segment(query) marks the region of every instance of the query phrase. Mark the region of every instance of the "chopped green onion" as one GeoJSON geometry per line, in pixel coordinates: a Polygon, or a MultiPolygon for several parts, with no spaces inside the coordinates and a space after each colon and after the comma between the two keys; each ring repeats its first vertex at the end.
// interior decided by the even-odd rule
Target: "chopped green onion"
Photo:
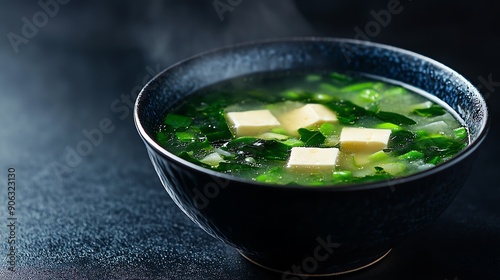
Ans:
{"type": "Polygon", "coordinates": [[[195,135],[189,132],[176,132],[175,134],[177,138],[178,139],[183,142],[190,142],[196,139],[195,135]]]}
{"type": "Polygon", "coordinates": [[[385,129],[389,129],[394,132],[395,131],[403,130],[403,128],[402,127],[392,123],[388,122],[384,123],[382,123],[375,126],[375,128],[385,129]]]}
{"type": "Polygon", "coordinates": [[[429,160],[426,162],[428,163],[436,165],[441,162],[441,158],[438,156],[434,156],[436,157],[433,157],[429,160]]]}
{"type": "Polygon", "coordinates": [[[320,126],[319,131],[325,136],[329,136],[335,134],[337,131],[336,127],[334,124],[330,123],[324,123],[320,126]]]}
{"type": "Polygon", "coordinates": [[[416,131],[416,136],[420,138],[425,137],[429,135],[429,132],[425,130],[420,130],[416,131]]]}
{"type": "Polygon", "coordinates": [[[424,156],[424,154],[418,151],[414,150],[412,150],[402,155],[398,156],[398,158],[403,160],[407,160],[414,161],[412,160],[422,159],[424,156]]]}
{"type": "Polygon", "coordinates": [[[467,138],[467,129],[464,127],[460,127],[453,130],[456,139],[463,140],[467,138]]]}
{"type": "Polygon", "coordinates": [[[282,95],[285,99],[290,100],[301,100],[306,99],[309,95],[308,93],[301,91],[290,90],[283,92],[282,95]]]}
{"type": "Polygon", "coordinates": [[[304,146],[304,142],[301,141],[301,140],[294,138],[290,138],[286,140],[282,143],[290,147],[295,147],[304,146]]]}
{"type": "Polygon", "coordinates": [[[399,125],[413,125],[417,123],[413,120],[400,114],[389,112],[379,111],[376,115],[377,118],[383,121],[393,123],[399,125]]]}
{"type": "Polygon", "coordinates": [[[378,151],[368,156],[368,160],[372,162],[377,162],[382,161],[390,158],[389,157],[384,151],[378,151]]]}
{"type": "Polygon", "coordinates": [[[284,134],[282,135],[287,135],[287,131],[284,128],[280,127],[276,127],[278,128],[273,128],[272,131],[273,133],[284,134]]]}
{"type": "Polygon", "coordinates": [[[328,102],[333,100],[333,97],[327,94],[321,93],[316,93],[312,96],[312,100],[316,102],[328,102]]]}
{"type": "Polygon", "coordinates": [[[424,117],[433,117],[442,115],[446,113],[445,109],[442,107],[436,104],[434,104],[430,106],[432,107],[426,108],[418,108],[413,110],[412,112],[413,114],[417,114],[424,117]]]}
{"type": "Polygon", "coordinates": [[[335,183],[346,182],[348,182],[352,177],[352,172],[350,171],[334,171],[332,175],[333,179],[335,183]]]}

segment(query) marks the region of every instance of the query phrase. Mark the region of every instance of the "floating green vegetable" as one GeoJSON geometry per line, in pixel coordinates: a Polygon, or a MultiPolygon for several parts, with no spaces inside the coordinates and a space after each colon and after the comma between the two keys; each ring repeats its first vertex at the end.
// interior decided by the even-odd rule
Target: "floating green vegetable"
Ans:
{"type": "Polygon", "coordinates": [[[350,171],[334,171],[332,175],[333,181],[337,183],[349,182],[352,178],[352,172],[350,171]]]}
{"type": "Polygon", "coordinates": [[[304,142],[301,141],[301,140],[294,138],[290,138],[282,142],[284,144],[290,147],[295,147],[304,146],[304,142]]]}
{"type": "Polygon", "coordinates": [[[336,72],[332,72],[330,75],[330,76],[334,81],[346,83],[351,82],[353,79],[353,77],[340,73],[336,72]]]}
{"type": "Polygon", "coordinates": [[[209,168],[210,170],[211,166],[208,164],[206,164],[195,158],[189,153],[187,152],[182,152],[178,154],[179,157],[190,162],[205,168],[209,168]]]}
{"type": "Polygon", "coordinates": [[[321,93],[317,93],[313,94],[311,99],[312,99],[313,102],[323,103],[325,102],[332,101],[334,98],[331,96],[327,94],[321,93]]]}
{"type": "Polygon", "coordinates": [[[386,123],[382,123],[375,126],[375,128],[386,129],[390,129],[392,131],[397,131],[402,130],[404,129],[400,126],[393,123],[387,122],[386,123]]]}
{"type": "Polygon", "coordinates": [[[366,183],[370,182],[381,181],[390,180],[394,178],[393,176],[387,173],[380,173],[382,174],[369,175],[362,177],[353,177],[350,183],[366,183]]]}
{"type": "Polygon", "coordinates": [[[308,99],[310,97],[310,93],[303,91],[293,90],[289,90],[282,93],[282,96],[288,100],[296,101],[300,101],[308,99]]]}
{"type": "Polygon", "coordinates": [[[419,150],[424,153],[426,159],[433,159],[436,155],[442,158],[449,157],[456,154],[466,146],[464,142],[444,136],[440,135],[432,135],[432,136],[420,138],[415,141],[412,146],[417,150],[419,150]]]}
{"type": "Polygon", "coordinates": [[[379,111],[381,112],[376,113],[376,117],[381,120],[383,121],[392,123],[398,125],[413,125],[417,123],[413,120],[400,114],[389,112],[379,111]]]}
{"type": "Polygon", "coordinates": [[[175,134],[177,138],[181,141],[188,142],[190,142],[196,139],[194,134],[193,134],[189,132],[176,132],[175,134]]]}
{"type": "Polygon", "coordinates": [[[421,152],[414,150],[413,150],[399,156],[398,158],[400,159],[409,160],[415,160],[420,159],[424,157],[424,154],[421,152]]]}
{"type": "Polygon", "coordinates": [[[229,151],[233,151],[242,155],[246,157],[250,156],[256,158],[261,158],[269,160],[288,160],[289,154],[291,147],[281,142],[273,140],[267,140],[259,139],[251,137],[241,137],[227,143],[226,147],[229,151]]]}
{"type": "Polygon", "coordinates": [[[339,121],[343,124],[353,124],[362,117],[367,115],[367,110],[362,107],[356,105],[350,101],[344,100],[337,100],[332,102],[323,104],[328,107],[336,113],[339,121]]]}
{"type": "Polygon", "coordinates": [[[280,182],[281,178],[282,180],[282,175],[284,171],[282,167],[275,167],[268,170],[267,170],[262,174],[259,175],[254,179],[259,182],[271,183],[275,183],[280,182]]]}
{"type": "Polygon", "coordinates": [[[348,124],[352,124],[356,123],[359,119],[365,116],[372,116],[382,121],[392,123],[398,125],[413,125],[417,123],[415,121],[398,113],[381,111],[377,112],[369,111],[362,107],[358,106],[353,103],[349,101],[343,100],[339,100],[328,103],[324,104],[335,112],[336,112],[338,118],[341,123],[348,124]]]}
{"type": "Polygon", "coordinates": [[[410,151],[412,148],[413,142],[415,141],[416,135],[413,133],[409,131],[405,130],[399,130],[401,131],[396,131],[392,132],[389,140],[388,147],[395,155],[400,155],[410,151]]]}
{"type": "Polygon", "coordinates": [[[165,121],[164,123],[171,126],[176,129],[181,128],[187,128],[192,123],[192,119],[191,118],[171,113],[166,116],[165,121]]]}
{"type": "Polygon", "coordinates": [[[467,129],[464,127],[460,127],[453,130],[453,131],[455,135],[456,139],[460,140],[464,140],[467,139],[467,129]]]}
{"type": "Polygon", "coordinates": [[[444,115],[446,112],[443,107],[440,106],[436,104],[432,104],[431,107],[427,108],[418,108],[413,110],[412,113],[417,114],[424,117],[432,117],[444,115]]]}
{"type": "Polygon", "coordinates": [[[304,128],[300,128],[298,131],[300,135],[300,139],[304,144],[307,147],[311,147],[318,146],[324,143],[324,142],[326,138],[320,131],[312,131],[304,128]]]}
{"type": "Polygon", "coordinates": [[[170,133],[169,135],[166,131],[160,131],[156,133],[156,138],[160,145],[166,145],[167,142],[170,137],[169,138],[170,133]]]}
{"type": "Polygon", "coordinates": [[[194,151],[205,150],[209,150],[213,149],[213,148],[207,139],[202,140],[204,141],[197,142],[193,142],[186,146],[185,149],[187,151],[194,151]]]}
{"type": "Polygon", "coordinates": [[[379,100],[380,98],[380,94],[376,91],[372,89],[365,89],[359,94],[359,98],[363,100],[365,102],[375,102],[379,100]]]}
{"type": "Polygon", "coordinates": [[[335,125],[331,123],[324,123],[320,126],[319,130],[325,137],[333,135],[334,133],[338,133],[337,129],[335,125]]]}

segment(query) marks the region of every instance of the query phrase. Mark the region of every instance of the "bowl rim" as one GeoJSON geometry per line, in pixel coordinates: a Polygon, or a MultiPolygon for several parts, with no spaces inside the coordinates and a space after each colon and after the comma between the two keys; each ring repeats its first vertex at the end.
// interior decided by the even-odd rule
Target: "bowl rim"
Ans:
{"type": "Polygon", "coordinates": [[[167,157],[183,165],[202,173],[215,177],[246,184],[247,186],[279,189],[289,191],[332,191],[336,192],[341,191],[357,191],[369,189],[388,188],[394,188],[403,183],[407,183],[411,181],[415,181],[449,168],[465,159],[475,151],[485,139],[489,129],[491,120],[486,101],[481,93],[467,79],[457,72],[449,67],[435,60],[412,51],[389,45],[367,41],[353,39],[332,37],[293,37],[289,38],[256,40],[229,45],[205,51],[179,61],[164,69],[146,83],[138,95],[134,104],[134,108],[133,113],[135,126],[144,142],[164,157],[167,157]],[[204,168],[181,158],[168,151],[151,138],[145,130],[139,117],[139,111],[141,106],[141,102],[148,93],[152,84],[160,77],[171,70],[184,64],[211,54],[242,48],[268,44],[285,43],[293,43],[295,42],[324,42],[347,43],[359,45],[363,45],[386,50],[411,56],[440,68],[454,75],[465,83],[475,96],[477,96],[483,109],[486,120],[481,127],[475,140],[470,142],[467,146],[449,160],[428,169],[414,173],[409,175],[388,180],[352,184],[352,183],[343,184],[327,185],[316,187],[296,184],[284,185],[266,183],[254,181],[236,176],[204,168]]]}

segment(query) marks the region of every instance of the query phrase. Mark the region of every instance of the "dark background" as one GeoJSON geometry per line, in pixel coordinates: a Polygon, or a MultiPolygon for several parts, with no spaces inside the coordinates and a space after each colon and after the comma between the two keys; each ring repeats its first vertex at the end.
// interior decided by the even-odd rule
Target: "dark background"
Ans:
{"type": "MultiPolygon", "coordinates": [[[[129,103],[137,94],[138,89],[159,70],[201,51],[249,40],[298,36],[329,36],[353,38],[357,28],[363,30],[374,18],[373,13],[387,8],[388,1],[285,1],[245,0],[219,17],[212,1],[109,1],[105,3],[74,0],[58,6],[45,22],[40,12],[44,10],[37,1],[2,1],[0,8],[0,279],[283,279],[280,274],[268,272],[248,263],[233,249],[212,238],[192,223],[175,205],[163,188],[156,175],[134,126],[129,103]],[[16,272],[8,271],[7,176],[9,167],[16,168],[16,272]],[[111,123],[113,129],[89,145],[85,133],[95,132],[103,120],[111,123]],[[27,36],[23,35],[24,17],[32,24],[35,16],[39,26],[27,36]],[[11,44],[12,34],[24,37],[23,43],[11,44]],[[84,155],[73,154],[78,147],[87,148],[84,155]]],[[[372,30],[370,40],[411,50],[439,61],[456,70],[480,88],[490,105],[492,124],[489,136],[482,147],[469,180],[448,210],[433,224],[398,246],[380,263],[370,268],[335,279],[497,279],[500,274],[500,207],[498,129],[497,120],[500,85],[500,36],[498,15],[500,11],[494,1],[402,1],[402,10],[377,30],[372,30]]]]}

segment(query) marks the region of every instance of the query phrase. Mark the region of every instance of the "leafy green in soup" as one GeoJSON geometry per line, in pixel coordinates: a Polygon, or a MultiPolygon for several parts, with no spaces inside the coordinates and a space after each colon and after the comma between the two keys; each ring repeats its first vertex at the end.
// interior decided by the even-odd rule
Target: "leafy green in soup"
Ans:
{"type": "Polygon", "coordinates": [[[354,74],[348,75],[341,73],[292,74],[286,73],[268,73],[243,77],[222,82],[190,95],[182,104],[165,116],[164,123],[158,130],[156,139],[160,145],[177,156],[202,167],[255,181],[273,184],[295,184],[312,186],[337,185],[391,179],[412,174],[435,166],[451,158],[468,144],[467,130],[453,112],[441,102],[399,85],[354,74]]]}

